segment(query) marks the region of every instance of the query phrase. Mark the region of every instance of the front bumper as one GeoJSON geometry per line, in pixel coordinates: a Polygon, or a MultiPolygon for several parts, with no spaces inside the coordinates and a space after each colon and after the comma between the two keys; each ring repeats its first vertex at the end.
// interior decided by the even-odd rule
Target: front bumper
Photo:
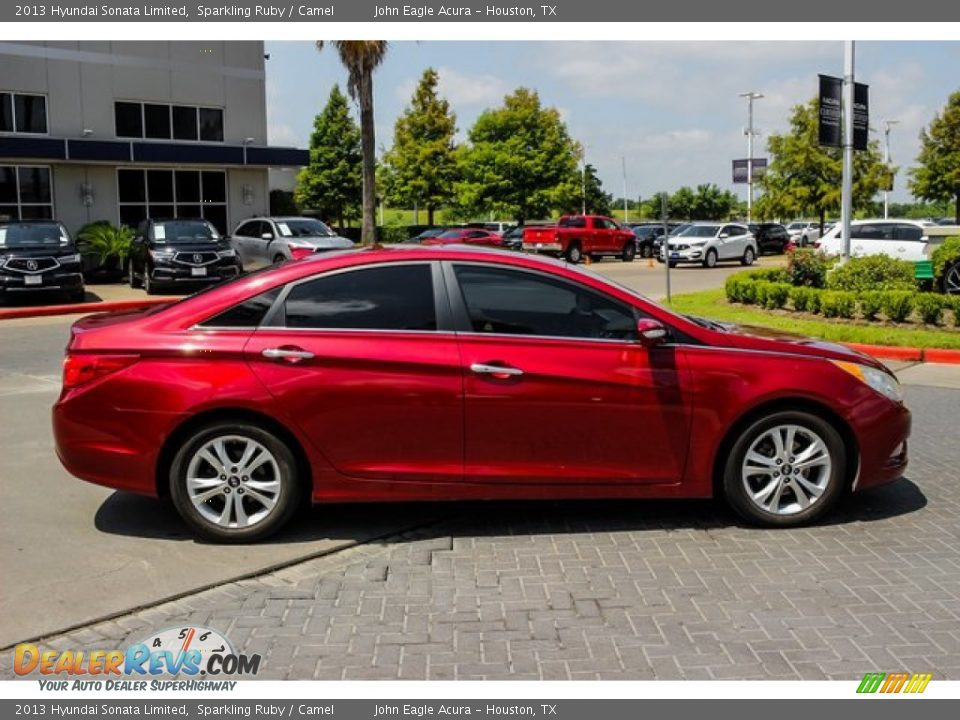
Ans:
{"type": "Polygon", "coordinates": [[[238,262],[224,263],[194,266],[172,263],[155,264],[151,270],[151,280],[155,285],[189,283],[221,282],[237,277],[240,273],[240,266],[238,262]]]}
{"type": "Polygon", "coordinates": [[[61,270],[57,269],[45,273],[31,274],[0,272],[0,293],[8,293],[63,291],[78,290],[83,288],[83,278],[79,270],[61,270]]]}
{"type": "Polygon", "coordinates": [[[911,413],[905,406],[893,403],[885,398],[878,396],[868,404],[874,407],[864,408],[868,403],[858,405],[856,417],[851,422],[859,447],[859,467],[852,489],[857,491],[890,483],[902,477],[908,465],[907,442],[911,431],[912,419],[911,413]]]}
{"type": "MultiPolygon", "coordinates": [[[[705,255],[704,248],[701,247],[697,248],[689,248],[685,250],[670,250],[670,263],[676,263],[690,262],[697,263],[702,262],[705,255]]],[[[661,246],[660,255],[660,259],[663,260],[663,249],[661,246]]]]}

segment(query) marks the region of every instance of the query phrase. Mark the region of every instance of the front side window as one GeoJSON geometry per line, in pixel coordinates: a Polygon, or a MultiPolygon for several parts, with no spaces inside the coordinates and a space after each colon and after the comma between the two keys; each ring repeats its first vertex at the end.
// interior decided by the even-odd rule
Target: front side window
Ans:
{"type": "Polygon", "coordinates": [[[294,286],[287,296],[284,305],[286,327],[341,330],[435,331],[437,326],[431,266],[424,264],[376,267],[347,271],[317,278],[294,286]]]}
{"type": "Polygon", "coordinates": [[[632,308],[586,288],[581,288],[567,282],[532,273],[510,269],[464,265],[454,267],[473,333],[510,334],[572,338],[631,340],[636,338],[635,314],[632,308]]]}
{"type": "Polygon", "coordinates": [[[906,224],[899,224],[896,229],[897,240],[914,241],[920,241],[923,236],[923,230],[918,226],[906,224]]]}

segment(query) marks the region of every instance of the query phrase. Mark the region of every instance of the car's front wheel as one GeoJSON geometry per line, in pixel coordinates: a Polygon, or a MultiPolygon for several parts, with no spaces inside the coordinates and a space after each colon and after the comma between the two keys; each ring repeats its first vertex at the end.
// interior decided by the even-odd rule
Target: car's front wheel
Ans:
{"type": "Polygon", "coordinates": [[[298,504],[298,472],[295,456],[286,443],[264,428],[246,422],[219,422],[202,428],[186,439],[177,452],[171,465],[169,478],[172,500],[178,512],[191,529],[203,538],[218,542],[237,543],[259,540],[277,531],[290,519],[298,504]]]}
{"type": "Polygon", "coordinates": [[[709,249],[707,252],[703,262],[704,267],[708,268],[712,268],[716,267],[718,258],[717,253],[714,249],[709,249]]]}
{"type": "Polygon", "coordinates": [[[943,293],[953,295],[960,294],[960,260],[947,267],[943,273],[941,283],[941,289],[943,293]]]}
{"type": "Polygon", "coordinates": [[[842,438],[834,426],[816,414],[796,411],[783,411],[773,413],[750,424],[734,442],[725,465],[723,483],[726,499],[735,511],[749,521],[767,526],[790,527],[811,522],[828,511],[840,496],[846,473],[847,454],[842,438]]]}
{"type": "Polygon", "coordinates": [[[624,262],[632,262],[636,255],[637,250],[636,243],[629,240],[623,247],[621,253],[621,260],[624,262]]]}

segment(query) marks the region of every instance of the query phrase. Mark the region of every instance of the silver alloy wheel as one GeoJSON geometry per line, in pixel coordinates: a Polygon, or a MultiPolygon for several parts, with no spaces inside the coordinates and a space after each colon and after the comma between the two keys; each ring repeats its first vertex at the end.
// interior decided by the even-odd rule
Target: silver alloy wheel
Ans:
{"type": "Polygon", "coordinates": [[[578,264],[581,258],[581,254],[579,246],[575,245],[569,249],[569,256],[571,264],[578,264]]]}
{"type": "Polygon", "coordinates": [[[714,268],[717,263],[717,253],[712,249],[707,251],[706,260],[706,264],[708,268],[714,268]]]}
{"type": "Polygon", "coordinates": [[[955,263],[947,272],[943,281],[943,289],[946,294],[960,294],[960,263],[955,263]]]}
{"type": "Polygon", "coordinates": [[[248,528],[262,521],[272,513],[281,495],[282,487],[279,465],[271,452],[263,445],[251,438],[238,435],[224,435],[209,440],[193,454],[187,467],[186,489],[188,498],[203,518],[219,527],[237,529],[248,528]]]}
{"type": "Polygon", "coordinates": [[[776,426],[765,431],[751,443],[744,457],[741,471],[742,483],[749,499],[764,512],[784,516],[793,515],[804,511],[819,501],[827,489],[831,480],[832,461],[829,449],[822,437],[808,427],[790,424],[776,426]]]}

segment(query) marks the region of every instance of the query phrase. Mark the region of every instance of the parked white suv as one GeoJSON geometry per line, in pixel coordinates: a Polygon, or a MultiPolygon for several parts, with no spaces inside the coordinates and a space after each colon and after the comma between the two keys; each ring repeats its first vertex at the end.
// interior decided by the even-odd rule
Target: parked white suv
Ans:
{"type": "MultiPolygon", "coordinates": [[[[936,225],[929,221],[901,219],[879,219],[877,220],[860,220],[851,222],[851,239],[850,250],[851,256],[885,255],[912,262],[927,261],[938,243],[942,242],[943,237],[928,237],[928,229],[936,225]]],[[[817,246],[820,251],[829,255],[840,255],[843,251],[843,241],[841,237],[842,226],[838,225],[824,235],[817,246]]]]}
{"type": "MultiPolygon", "coordinates": [[[[677,235],[671,235],[669,239],[669,261],[671,266],[681,263],[697,263],[709,268],[716,266],[717,262],[735,260],[745,265],[752,265],[758,253],[756,241],[746,225],[735,223],[705,223],[699,222],[690,224],[677,235]]],[[[665,251],[661,245],[661,257],[663,260],[665,251]]]]}
{"type": "Polygon", "coordinates": [[[814,243],[820,236],[820,226],[818,222],[796,221],[785,225],[791,240],[798,246],[803,247],[814,243]]]}

